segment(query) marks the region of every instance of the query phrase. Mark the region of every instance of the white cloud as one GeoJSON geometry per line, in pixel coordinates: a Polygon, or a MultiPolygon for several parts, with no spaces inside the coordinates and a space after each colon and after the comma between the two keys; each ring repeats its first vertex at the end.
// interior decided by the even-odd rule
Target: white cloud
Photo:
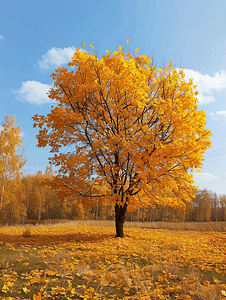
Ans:
{"type": "Polygon", "coordinates": [[[51,87],[50,85],[41,83],[42,82],[34,81],[25,81],[27,82],[23,82],[21,87],[18,90],[14,91],[13,91],[17,96],[17,98],[21,100],[25,100],[31,103],[34,103],[39,105],[42,104],[50,102],[50,100],[47,95],[47,94],[51,87]]]}
{"type": "Polygon", "coordinates": [[[3,40],[4,38],[0,33],[0,40],[3,40]]]}
{"type": "Polygon", "coordinates": [[[60,65],[68,63],[73,55],[75,51],[75,47],[61,48],[53,47],[52,49],[48,50],[46,54],[44,55],[42,55],[42,60],[38,61],[38,64],[41,69],[50,69],[50,67],[56,67],[60,65]]]}
{"type": "Polygon", "coordinates": [[[183,69],[183,70],[185,74],[185,80],[189,80],[191,77],[193,80],[193,85],[197,85],[197,89],[199,93],[197,96],[199,103],[206,103],[215,101],[215,99],[213,93],[215,91],[219,91],[226,88],[226,72],[225,70],[215,73],[213,77],[210,76],[206,74],[204,75],[197,71],[196,71],[189,69],[183,69]]]}
{"type": "Polygon", "coordinates": [[[195,174],[194,175],[194,180],[206,180],[204,181],[209,180],[213,180],[219,178],[210,173],[197,173],[195,174]]]}
{"type": "Polygon", "coordinates": [[[214,113],[210,112],[212,113],[209,113],[210,116],[214,118],[215,118],[215,117],[214,113]]]}
{"type": "Polygon", "coordinates": [[[221,118],[226,119],[226,110],[221,110],[223,111],[217,111],[214,113],[211,112],[210,115],[212,117],[216,120],[221,120],[223,119],[221,118]]]}
{"type": "Polygon", "coordinates": [[[223,111],[216,111],[216,115],[218,116],[222,116],[226,118],[226,110],[221,110],[223,111]]]}
{"type": "Polygon", "coordinates": [[[21,139],[23,137],[25,137],[25,133],[22,131],[21,131],[20,135],[21,139]]]}

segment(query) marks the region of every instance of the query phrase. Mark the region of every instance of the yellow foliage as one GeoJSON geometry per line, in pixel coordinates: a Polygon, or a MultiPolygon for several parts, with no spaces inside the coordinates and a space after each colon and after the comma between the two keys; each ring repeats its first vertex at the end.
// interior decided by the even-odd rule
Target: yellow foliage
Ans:
{"type": "MultiPolygon", "coordinates": [[[[37,115],[33,117],[35,127],[39,127],[38,146],[43,147],[49,145],[54,156],[50,159],[52,164],[58,167],[59,172],[51,184],[55,187],[60,197],[71,196],[79,202],[87,203],[98,198],[91,198],[90,192],[91,178],[107,187],[111,194],[98,195],[102,199],[108,199],[120,207],[117,211],[119,216],[122,220],[128,207],[144,206],[153,203],[168,205],[175,208],[184,208],[183,201],[189,201],[194,194],[193,175],[187,171],[201,168],[205,150],[210,146],[210,132],[206,127],[206,116],[203,110],[199,111],[197,107],[196,89],[192,82],[185,82],[183,71],[174,69],[171,62],[166,68],[155,71],[155,66],[150,66],[151,60],[146,55],[125,53],[120,45],[117,51],[110,53],[107,49],[107,54],[99,58],[94,53],[82,51],[77,48],[67,68],[58,68],[52,75],[54,84],[49,93],[49,98],[55,101],[57,105],[53,107],[47,116],[37,115]]],[[[136,52],[140,52],[139,47],[136,52]]]]}
{"type": "Polygon", "coordinates": [[[20,221],[21,216],[26,216],[25,207],[22,203],[23,197],[24,197],[21,184],[20,178],[21,168],[25,165],[26,161],[23,156],[23,150],[21,146],[23,141],[21,138],[21,127],[15,127],[15,116],[11,117],[7,115],[2,125],[2,129],[0,131],[0,223],[8,219],[13,223],[20,221]]]}

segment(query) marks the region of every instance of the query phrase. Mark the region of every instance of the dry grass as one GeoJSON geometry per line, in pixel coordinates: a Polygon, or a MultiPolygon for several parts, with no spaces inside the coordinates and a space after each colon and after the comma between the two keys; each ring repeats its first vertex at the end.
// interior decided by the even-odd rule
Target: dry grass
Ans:
{"type": "Polygon", "coordinates": [[[138,222],[137,227],[143,228],[160,229],[180,230],[203,231],[205,231],[226,232],[226,222],[180,222],[176,223],[170,222],[145,222],[140,224],[142,225],[140,227],[138,222]]]}
{"type": "MultiPolygon", "coordinates": [[[[226,232],[226,222],[221,221],[219,222],[180,222],[176,223],[172,222],[125,222],[124,227],[126,228],[130,227],[137,228],[162,229],[177,230],[204,231],[226,232]]],[[[79,220],[75,221],[71,220],[43,220],[41,224],[36,224],[35,226],[43,227],[50,226],[78,226],[86,224],[88,226],[98,226],[111,227],[115,227],[115,221],[101,220],[79,220]]],[[[29,227],[32,225],[28,224],[24,226],[19,225],[15,227],[29,227]]],[[[3,228],[12,228],[15,226],[6,226],[3,228]]]]}

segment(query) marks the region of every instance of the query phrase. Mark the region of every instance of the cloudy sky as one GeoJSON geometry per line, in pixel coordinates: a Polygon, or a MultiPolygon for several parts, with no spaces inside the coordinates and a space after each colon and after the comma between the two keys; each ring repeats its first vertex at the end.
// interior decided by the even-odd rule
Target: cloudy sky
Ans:
{"type": "Polygon", "coordinates": [[[35,114],[47,114],[50,110],[50,103],[46,94],[52,84],[51,73],[59,66],[66,66],[76,48],[83,42],[94,45],[94,50],[100,56],[104,54],[106,49],[113,51],[121,45],[126,46],[125,40],[129,38],[130,42],[126,49],[131,50],[139,47],[142,53],[153,57],[155,64],[160,67],[168,63],[170,59],[175,67],[184,69],[187,77],[192,77],[198,88],[199,109],[204,109],[207,116],[207,127],[213,132],[212,147],[206,153],[201,173],[195,174],[195,185],[211,190],[220,194],[226,194],[226,30],[226,0],[131,0],[88,0],[84,1],[72,0],[32,0],[1,0],[0,5],[0,122],[4,121],[5,115],[17,115],[17,125],[22,127],[24,141],[25,155],[28,160],[23,172],[32,174],[40,170],[44,171],[48,163],[49,149],[37,149],[36,144],[36,138],[37,130],[33,129],[31,117],[35,114]]]}

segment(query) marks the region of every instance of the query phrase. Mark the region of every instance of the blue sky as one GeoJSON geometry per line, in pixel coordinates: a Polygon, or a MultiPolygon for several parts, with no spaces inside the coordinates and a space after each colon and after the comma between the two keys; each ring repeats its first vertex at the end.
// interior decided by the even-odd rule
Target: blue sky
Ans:
{"type": "Polygon", "coordinates": [[[213,132],[212,143],[212,148],[206,152],[201,174],[195,174],[195,185],[211,190],[219,194],[226,194],[226,34],[225,30],[226,26],[226,0],[211,1],[207,0],[94,0],[79,1],[75,0],[38,0],[0,0],[0,7],[0,123],[4,120],[6,114],[18,116],[16,125],[22,127],[24,141],[25,155],[27,162],[23,172],[32,174],[40,170],[44,171],[48,163],[49,149],[40,149],[36,147],[36,138],[37,130],[32,128],[32,121],[31,117],[35,114],[46,114],[51,110],[46,93],[52,83],[51,74],[58,65],[63,66],[69,61],[75,48],[83,42],[94,45],[94,50],[100,56],[104,54],[106,49],[113,51],[121,45],[129,50],[139,47],[142,53],[153,57],[155,64],[160,67],[168,63],[170,59],[175,67],[182,67],[185,71],[187,78],[191,77],[198,86],[199,109],[204,109],[207,116],[207,127],[213,132]],[[128,47],[125,42],[126,38],[131,41],[128,47]]]}

